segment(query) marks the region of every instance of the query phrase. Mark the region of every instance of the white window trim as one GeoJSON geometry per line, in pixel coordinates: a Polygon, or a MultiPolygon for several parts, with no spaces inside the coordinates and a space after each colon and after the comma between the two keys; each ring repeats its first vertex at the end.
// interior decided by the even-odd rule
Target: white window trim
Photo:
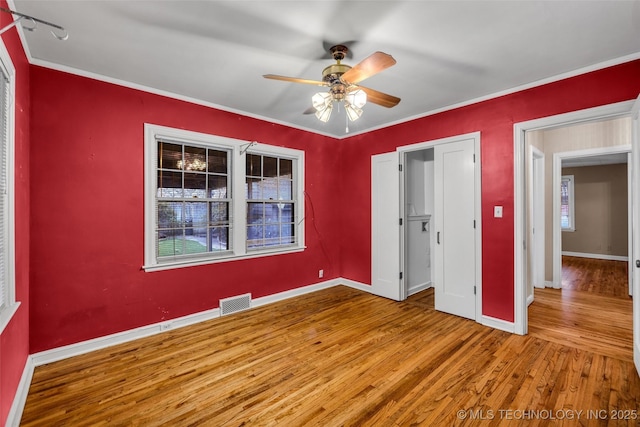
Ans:
{"type": "Polygon", "coordinates": [[[7,241],[7,247],[5,253],[5,305],[0,311],[0,335],[9,323],[19,307],[20,303],[16,301],[15,276],[15,92],[15,70],[9,54],[3,42],[0,37],[0,63],[9,80],[9,92],[7,134],[7,151],[6,155],[7,167],[7,190],[8,194],[7,207],[7,214],[5,218],[4,229],[8,231],[5,237],[7,241]]]}
{"type": "Polygon", "coordinates": [[[229,138],[146,123],[144,123],[144,179],[145,194],[144,219],[145,223],[144,258],[143,269],[148,272],[252,258],[304,251],[305,247],[304,224],[304,151],[254,142],[229,138]],[[165,261],[159,262],[156,255],[156,239],[155,232],[157,219],[155,215],[157,176],[155,161],[157,154],[157,138],[167,139],[188,144],[210,145],[230,151],[231,172],[230,179],[233,221],[231,225],[230,235],[233,245],[231,250],[222,254],[212,254],[208,257],[200,257],[189,259],[165,261]],[[294,245],[276,248],[246,250],[246,200],[244,196],[245,170],[246,153],[287,157],[295,160],[295,176],[296,186],[294,190],[296,198],[295,229],[297,239],[294,245]]]}
{"type": "Polygon", "coordinates": [[[561,175],[561,181],[568,181],[569,191],[569,216],[570,222],[569,227],[561,227],[562,232],[575,232],[575,193],[574,195],[575,188],[575,184],[574,175],[561,175]]]}

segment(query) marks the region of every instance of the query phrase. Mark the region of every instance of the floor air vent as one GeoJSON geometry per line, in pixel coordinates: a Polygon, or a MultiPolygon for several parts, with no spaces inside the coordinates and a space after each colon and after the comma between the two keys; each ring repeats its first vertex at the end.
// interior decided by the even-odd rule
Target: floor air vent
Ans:
{"type": "Polygon", "coordinates": [[[251,308],[251,295],[250,293],[223,299],[219,301],[221,316],[234,313],[245,310],[251,308]]]}

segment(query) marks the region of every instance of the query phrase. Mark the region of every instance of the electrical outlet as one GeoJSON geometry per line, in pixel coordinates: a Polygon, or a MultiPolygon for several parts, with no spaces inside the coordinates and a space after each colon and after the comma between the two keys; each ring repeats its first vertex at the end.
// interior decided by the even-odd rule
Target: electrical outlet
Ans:
{"type": "Polygon", "coordinates": [[[318,273],[318,277],[321,278],[323,278],[324,274],[324,272],[321,268],[318,273]]]}

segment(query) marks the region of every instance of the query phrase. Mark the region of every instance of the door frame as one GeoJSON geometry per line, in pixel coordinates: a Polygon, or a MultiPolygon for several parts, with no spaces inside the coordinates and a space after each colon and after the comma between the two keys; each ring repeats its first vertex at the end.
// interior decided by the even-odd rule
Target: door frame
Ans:
{"type": "MultiPolygon", "coordinates": [[[[475,186],[474,190],[475,194],[474,215],[476,219],[475,242],[476,266],[475,264],[476,286],[476,321],[499,329],[503,329],[502,325],[496,325],[500,322],[492,322],[492,319],[483,317],[482,312],[482,223],[481,162],[481,133],[479,131],[470,133],[412,144],[398,147],[396,149],[403,172],[400,181],[400,217],[403,221],[403,224],[407,224],[407,213],[405,207],[406,170],[405,159],[407,153],[433,148],[438,145],[472,139],[474,140],[475,165],[474,171],[475,177],[475,186]]],[[[400,255],[401,253],[400,265],[404,267],[405,259],[405,232],[403,227],[400,232],[400,255]]],[[[399,282],[402,299],[405,299],[407,292],[404,278],[399,282]]],[[[431,233],[431,243],[433,246],[433,233],[431,233]]],[[[432,272],[435,267],[432,264],[432,272]]]]}
{"type": "Polygon", "coordinates": [[[530,260],[531,271],[529,275],[531,280],[530,289],[528,284],[527,293],[527,305],[531,304],[534,299],[534,287],[545,288],[545,208],[545,153],[531,144],[530,149],[531,162],[529,171],[530,175],[529,187],[528,191],[531,196],[532,202],[529,208],[529,237],[532,249],[530,260]]]}
{"type": "Polygon", "coordinates": [[[526,192],[525,183],[525,133],[528,131],[544,129],[561,126],[622,117],[630,117],[635,100],[631,100],[562,114],[521,122],[514,124],[514,332],[523,336],[528,333],[526,262],[527,253],[526,248],[526,203],[525,196],[526,192]]]}
{"type": "MultiPolygon", "coordinates": [[[[631,144],[625,144],[616,146],[602,147],[571,151],[553,153],[552,174],[552,195],[553,199],[552,208],[552,245],[553,287],[559,289],[562,287],[562,231],[560,221],[561,205],[560,182],[562,175],[562,161],[568,159],[582,158],[607,154],[631,154],[631,144]]],[[[632,188],[628,186],[627,197],[627,207],[628,215],[631,211],[632,188]]],[[[630,250],[628,253],[628,271],[632,271],[631,264],[632,256],[630,250]]],[[[628,162],[627,167],[627,182],[630,182],[631,172],[631,166],[628,162]]],[[[627,233],[629,236],[632,230],[629,226],[627,233]]],[[[628,247],[633,239],[628,239],[629,242],[628,247]]],[[[631,281],[628,286],[631,288],[631,281]]]]}

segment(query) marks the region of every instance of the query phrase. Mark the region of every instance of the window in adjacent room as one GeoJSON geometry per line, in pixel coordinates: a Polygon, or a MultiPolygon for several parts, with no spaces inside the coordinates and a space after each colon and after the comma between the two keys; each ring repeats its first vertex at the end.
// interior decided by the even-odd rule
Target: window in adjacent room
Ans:
{"type": "Polygon", "coordinates": [[[0,199],[0,334],[8,323],[18,306],[16,302],[15,287],[15,233],[14,210],[14,154],[15,144],[14,139],[15,71],[4,44],[0,42],[0,199]]]}
{"type": "Polygon", "coordinates": [[[296,150],[145,124],[146,211],[145,218],[145,270],[153,270],[303,250],[302,230],[303,206],[303,152],[296,150]]]}
{"type": "Polygon", "coordinates": [[[560,222],[562,231],[575,231],[574,183],[574,175],[566,175],[561,177],[561,215],[560,222]]]}

